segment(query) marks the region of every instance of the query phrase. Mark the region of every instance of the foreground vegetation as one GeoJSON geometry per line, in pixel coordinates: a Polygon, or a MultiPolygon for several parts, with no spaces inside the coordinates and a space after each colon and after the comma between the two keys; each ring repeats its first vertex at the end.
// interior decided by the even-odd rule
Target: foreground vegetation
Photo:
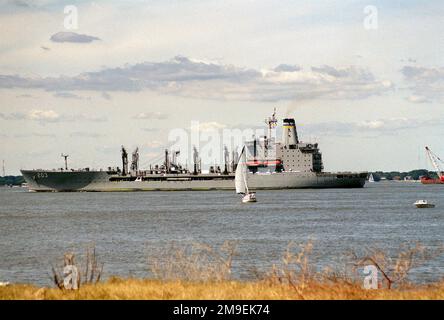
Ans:
{"type": "Polygon", "coordinates": [[[246,282],[232,281],[198,282],[175,280],[170,281],[110,278],[107,282],[86,285],[75,291],[62,290],[55,288],[40,288],[28,285],[14,285],[7,287],[0,287],[0,299],[24,299],[28,300],[41,299],[95,299],[144,299],[155,300],[176,299],[180,300],[195,299],[218,299],[254,300],[258,299],[269,300],[277,299],[284,300],[290,299],[294,300],[307,299],[376,299],[444,299],[444,282],[426,286],[415,286],[403,289],[387,289],[365,290],[360,283],[352,284],[346,282],[326,283],[310,282],[298,290],[290,285],[263,281],[246,282]]]}
{"type": "Polygon", "coordinates": [[[73,253],[64,254],[63,265],[75,266],[79,269],[78,290],[66,290],[63,283],[62,263],[52,266],[52,276],[54,284],[52,288],[20,284],[0,286],[0,299],[146,299],[155,300],[176,299],[255,300],[262,299],[267,300],[368,299],[444,299],[444,278],[432,284],[416,284],[409,279],[410,271],[443,254],[444,248],[427,249],[419,244],[401,246],[396,253],[389,255],[378,249],[367,249],[361,254],[354,252],[347,254],[348,265],[339,270],[328,266],[319,271],[311,260],[313,246],[311,242],[297,246],[290,243],[280,262],[265,270],[251,270],[252,280],[246,281],[234,280],[231,275],[233,259],[236,255],[236,243],[225,242],[219,249],[198,243],[191,246],[173,246],[151,254],[149,258],[150,279],[125,279],[112,277],[103,283],[102,278],[103,265],[98,257],[94,248],[86,249],[86,255],[77,262],[73,253]],[[367,275],[358,270],[370,265],[375,268],[378,274],[374,289],[365,289],[363,279],[367,275]]]}

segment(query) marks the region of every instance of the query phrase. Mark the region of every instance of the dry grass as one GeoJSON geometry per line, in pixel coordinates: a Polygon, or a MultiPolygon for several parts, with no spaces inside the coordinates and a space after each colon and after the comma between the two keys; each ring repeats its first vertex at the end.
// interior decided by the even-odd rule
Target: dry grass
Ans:
{"type": "MultiPolygon", "coordinates": [[[[248,281],[235,281],[231,278],[233,258],[236,254],[236,243],[227,242],[218,249],[196,243],[190,247],[172,247],[160,254],[155,253],[151,256],[149,265],[154,279],[122,279],[114,277],[105,282],[99,282],[100,278],[90,282],[91,277],[86,277],[84,283],[79,290],[61,290],[57,288],[40,288],[29,285],[16,285],[0,287],[0,299],[147,299],[152,300],[163,299],[195,300],[202,299],[229,300],[271,300],[364,299],[444,299],[444,280],[428,285],[420,285],[410,282],[408,278],[411,269],[435,258],[442,253],[441,249],[434,251],[427,250],[421,246],[402,246],[393,258],[377,250],[367,251],[364,256],[352,255],[352,273],[347,268],[339,271],[332,268],[326,268],[321,272],[316,271],[315,265],[310,258],[313,246],[311,242],[297,246],[290,243],[280,263],[272,265],[271,269],[261,272],[255,272],[256,280],[248,281]],[[370,262],[376,266],[389,284],[385,286],[380,283],[379,289],[370,290],[364,289],[362,275],[356,274],[356,268],[370,262]]],[[[99,271],[94,251],[93,258],[89,257],[85,274],[92,268],[99,271]]]]}
{"type": "Polygon", "coordinates": [[[434,249],[429,249],[418,243],[414,245],[402,244],[395,256],[390,256],[385,252],[380,249],[374,248],[367,248],[364,256],[360,257],[355,253],[351,253],[351,257],[354,262],[354,267],[362,267],[370,264],[376,267],[379,272],[383,277],[387,288],[389,289],[395,286],[401,287],[409,285],[408,278],[411,270],[425,264],[429,261],[443,254],[444,250],[444,246],[442,245],[434,249]]]}
{"type": "Polygon", "coordinates": [[[237,243],[232,241],[225,241],[219,248],[210,246],[205,244],[197,243],[187,246],[180,246],[173,243],[168,248],[152,253],[148,260],[148,266],[155,279],[164,280],[212,281],[218,281],[229,280],[231,276],[233,259],[236,254],[236,249],[237,243]]]}
{"type": "Polygon", "coordinates": [[[46,299],[50,300],[79,299],[84,300],[119,299],[136,299],[161,300],[173,299],[186,300],[190,299],[241,300],[272,300],[276,299],[285,300],[294,300],[303,299],[308,300],[329,299],[444,299],[444,282],[426,286],[416,286],[405,290],[391,289],[367,290],[363,289],[361,284],[350,284],[345,282],[329,283],[325,284],[317,282],[306,282],[302,295],[290,285],[286,284],[271,283],[266,281],[243,282],[237,281],[198,282],[182,281],[178,280],[170,281],[113,278],[104,283],[84,285],[78,291],[63,291],[56,288],[40,288],[28,285],[14,285],[6,287],[0,287],[0,299],[20,299],[33,300],[46,299]]]}

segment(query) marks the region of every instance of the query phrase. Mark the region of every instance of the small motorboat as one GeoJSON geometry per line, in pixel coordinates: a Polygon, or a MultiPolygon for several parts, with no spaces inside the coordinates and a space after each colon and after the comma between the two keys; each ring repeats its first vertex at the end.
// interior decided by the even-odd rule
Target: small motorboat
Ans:
{"type": "Polygon", "coordinates": [[[428,203],[428,201],[426,200],[418,200],[413,204],[418,208],[434,208],[435,206],[434,204],[428,203]]]}

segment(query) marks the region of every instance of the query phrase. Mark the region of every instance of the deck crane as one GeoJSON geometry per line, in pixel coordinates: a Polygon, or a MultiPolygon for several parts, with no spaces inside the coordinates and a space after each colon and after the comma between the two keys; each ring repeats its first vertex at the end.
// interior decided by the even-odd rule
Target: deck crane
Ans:
{"type": "Polygon", "coordinates": [[[444,182],[444,178],[443,171],[440,166],[439,163],[444,163],[444,161],[439,158],[436,154],[432,152],[428,146],[426,146],[425,149],[428,156],[433,166],[437,172],[438,177],[439,175],[439,180],[442,182],[444,182]]]}

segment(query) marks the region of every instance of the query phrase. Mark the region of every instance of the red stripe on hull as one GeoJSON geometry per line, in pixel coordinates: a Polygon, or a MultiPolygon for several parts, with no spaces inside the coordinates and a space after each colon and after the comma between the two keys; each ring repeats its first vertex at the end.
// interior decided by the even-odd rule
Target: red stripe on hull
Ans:
{"type": "Polygon", "coordinates": [[[255,161],[248,161],[245,163],[249,166],[273,166],[281,164],[281,160],[269,161],[253,160],[255,161]]]}

